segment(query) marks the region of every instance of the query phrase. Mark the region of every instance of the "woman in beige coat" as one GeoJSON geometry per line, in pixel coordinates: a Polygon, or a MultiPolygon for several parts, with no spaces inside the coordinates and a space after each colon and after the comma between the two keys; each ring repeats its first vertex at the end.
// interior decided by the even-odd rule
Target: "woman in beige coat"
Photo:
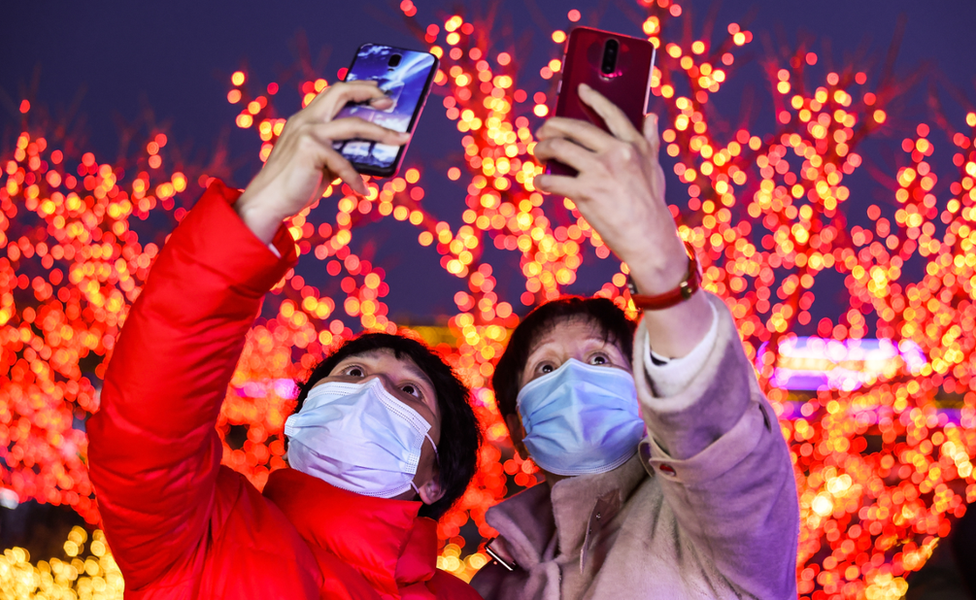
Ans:
{"type": "Polygon", "coordinates": [[[584,122],[552,117],[540,130],[535,155],[542,160],[557,160],[580,171],[576,177],[546,175],[536,178],[537,188],[572,199],[586,219],[630,269],[635,301],[645,307],[637,333],[619,310],[606,300],[563,299],[539,307],[518,326],[493,378],[498,403],[520,455],[532,457],[546,475],[546,483],[517,494],[489,510],[486,521],[500,533],[487,547],[498,559],[481,570],[471,583],[486,600],[529,598],[555,599],[710,598],[796,598],[796,556],[799,515],[793,469],[774,411],[760,391],[731,316],[719,298],[697,289],[697,269],[678,237],[665,201],[656,116],[648,115],[641,134],[614,104],[583,85],[579,96],[607,122],[610,134],[584,122]]]}

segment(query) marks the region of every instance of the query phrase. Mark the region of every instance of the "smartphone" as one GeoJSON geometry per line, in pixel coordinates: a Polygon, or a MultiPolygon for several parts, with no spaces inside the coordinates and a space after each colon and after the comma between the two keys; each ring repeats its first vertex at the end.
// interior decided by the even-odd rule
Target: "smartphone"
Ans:
{"type": "MultiPolygon", "coordinates": [[[[606,97],[626,114],[638,131],[642,131],[643,121],[650,92],[650,81],[655,55],[655,47],[648,40],[626,36],[587,27],[577,27],[570,32],[563,61],[562,77],[557,88],[557,99],[554,115],[591,122],[604,130],[609,130],[602,118],[579,98],[579,85],[585,83],[606,97]]],[[[547,163],[547,173],[573,176],[577,174],[576,170],[555,161],[547,163]]]]}
{"type": "MultiPolygon", "coordinates": [[[[358,117],[396,131],[413,133],[423,109],[439,64],[438,58],[432,54],[384,45],[367,43],[358,49],[345,77],[345,81],[360,80],[374,80],[393,101],[393,106],[383,110],[373,108],[367,104],[348,104],[339,111],[335,118],[358,117]]],[[[358,172],[379,177],[391,177],[396,175],[407,150],[407,145],[397,146],[382,144],[366,140],[355,139],[334,142],[334,148],[350,161],[358,172]]]]}

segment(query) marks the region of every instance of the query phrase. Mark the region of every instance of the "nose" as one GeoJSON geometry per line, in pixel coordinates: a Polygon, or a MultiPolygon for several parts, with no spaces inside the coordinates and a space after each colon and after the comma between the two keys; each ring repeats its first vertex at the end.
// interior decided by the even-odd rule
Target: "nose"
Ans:
{"type": "Polygon", "coordinates": [[[375,373],[369,375],[363,379],[363,383],[368,383],[372,380],[375,379],[379,380],[381,384],[389,394],[396,396],[398,391],[396,386],[392,379],[386,373],[375,373]]]}

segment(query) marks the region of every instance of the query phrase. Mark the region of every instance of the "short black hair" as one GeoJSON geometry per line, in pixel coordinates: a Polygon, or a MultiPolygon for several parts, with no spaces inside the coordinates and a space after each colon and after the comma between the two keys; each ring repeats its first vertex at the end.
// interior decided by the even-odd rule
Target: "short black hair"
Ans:
{"type": "Polygon", "coordinates": [[[513,332],[507,346],[497,364],[492,379],[492,383],[498,408],[504,418],[516,413],[516,402],[522,372],[533,347],[541,336],[550,331],[562,320],[582,320],[591,322],[601,329],[606,341],[617,345],[628,360],[632,363],[633,339],[637,324],[628,318],[622,309],[606,298],[599,297],[585,298],[577,296],[564,296],[541,305],[530,312],[519,324],[513,332]]]}
{"type": "Polygon", "coordinates": [[[337,364],[348,357],[383,350],[391,350],[398,359],[409,358],[429,377],[433,386],[441,418],[441,436],[437,447],[441,489],[445,490],[442,499],[421,508],[420,515],[438,519],[461,497],[475,474],[482,437],[480,428],[470,402],[470,392],[440,355],[421,342],[404,336],[384,333],[368,332],[346,342],[321,361],[304,381],[296,382],[299,390],[295,412],[300,411],[309,392],[316,383],[329,375],[337,364]]]}

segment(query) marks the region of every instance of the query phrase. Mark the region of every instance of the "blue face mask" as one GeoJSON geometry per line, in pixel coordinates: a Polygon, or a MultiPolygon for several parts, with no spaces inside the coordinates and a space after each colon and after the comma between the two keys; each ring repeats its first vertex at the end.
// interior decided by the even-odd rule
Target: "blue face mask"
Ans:
{"type": "Polygon", "coordinates": [[[608,472],[623,464],[636,453],[638,445],[644,434],[644,424],[638,413],[638,403],[633,376],[622,369],[588,365],[571,358],[558,369],[526,384],[517,395],[517,405],[526,434],[524,443],[531,457],[542,469],[555,474],[569,476],[608,472]]]}
{"type": "Polygon", "coordinates": [[[418,467],[425,438],[429,440],[436,453],[436,446],[428,433],[431,426],[421,415],[388,392],[377,377],[363,383],[328,382],[315,387],[310,391],[300,412],[289,416],[285,424],[285,434],[289,438],[288,461],[293,468],[321,479],[341,489],[369,496],[390,498],[417,487],[412,483],[418,467]]]}

